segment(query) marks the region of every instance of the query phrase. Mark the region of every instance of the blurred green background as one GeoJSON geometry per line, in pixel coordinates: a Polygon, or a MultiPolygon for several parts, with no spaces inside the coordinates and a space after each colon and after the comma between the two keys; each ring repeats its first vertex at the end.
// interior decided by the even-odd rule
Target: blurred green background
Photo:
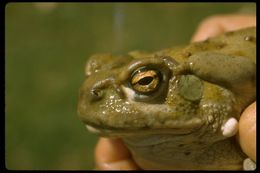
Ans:
{"type": "Polygon", "coordinates": [[[210,15],[246,11],[249,6],[255,8],[255,4],[235,3],[105,3],[7,3],[5,10],[5,97],[5,161],[7,169],[16,170],[68,170],[85,170],[94,168],[94,148],[98,137],[88,132],[77,116],[77,110],[78,91],[84,79],[84,68],[87,58],[94,53],[109,52],[116,54],[124,54],[129,51],[136,50],[156,51],[171,46],[188,43],[197,26],[202,19],[210,15]]]}

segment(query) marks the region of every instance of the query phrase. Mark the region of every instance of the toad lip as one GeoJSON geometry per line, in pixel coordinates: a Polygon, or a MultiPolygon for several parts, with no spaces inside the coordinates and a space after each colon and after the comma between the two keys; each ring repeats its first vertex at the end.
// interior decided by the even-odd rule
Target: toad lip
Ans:
{"type": "Polygon", "coordinates": [[[86,125],[86,128],[90,131],[94,133],[99,134],[103,136],[118,137],[129,137],[147,135],[158,135],[162,134],[179,135],[187,135],[194,132],[194,131],[198,131],[203,125],[203,122],[201,121],[197,121],[196,123],[183,125],[182,127],[175,127],[163,128],[153,129],[149,128],[133,129],[125,129],[117,128],[119,129],[111,128],[106,128],[94,125],[89,125],[91,124],[86,125]]]}

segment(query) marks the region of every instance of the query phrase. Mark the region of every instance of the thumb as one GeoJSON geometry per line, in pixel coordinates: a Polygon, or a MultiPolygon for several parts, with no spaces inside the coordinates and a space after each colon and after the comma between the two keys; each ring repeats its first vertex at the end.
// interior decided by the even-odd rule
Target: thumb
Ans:
{"type": "Polygon", "coordinates": [[[240,145],[244,153],[248,155],[252,160],[256,161],[256,102],[255,102],[246,108],[244,112],[243,112],[239,121],[239,132],[238,136],[240,145]]]}

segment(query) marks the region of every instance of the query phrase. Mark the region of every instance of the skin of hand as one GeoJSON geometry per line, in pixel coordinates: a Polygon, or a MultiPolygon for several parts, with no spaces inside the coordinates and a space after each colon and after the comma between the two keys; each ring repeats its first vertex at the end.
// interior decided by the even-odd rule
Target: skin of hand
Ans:
{"type": "MultiPolygon", "coordinates": [[[[130,153],[123,143],[120,139],[100,138],[98,142],[95,150],[95,154],[96,170],[136,170],[140,169],[136,163],[133,160],[130,153]]],[[[241,15],[235,14],[233,15],[218,15],[209,17],[202,21],[197,29],[197,30],[192,38],[192,42],[201,41],[207,39],[207,38],[216,36],[222,33],[247,27],[252,26],[256,26],[256,16],[250,15],[241,15]]],[[[247,107],[241,115],[239,122],[239,128],[237,137],[241,147],[245,154],[247,154],[252,160],[256,161],[256,102],[247,107]]]]}
{"type": "Polygon", "coordinates": [[[95,152],[96,170],[138,170],[140,169],[136,164],[132,158],[130,152],[125,146],[121,139],[105,138],[101,137],[98,142],[96,148],[95,152]]]}

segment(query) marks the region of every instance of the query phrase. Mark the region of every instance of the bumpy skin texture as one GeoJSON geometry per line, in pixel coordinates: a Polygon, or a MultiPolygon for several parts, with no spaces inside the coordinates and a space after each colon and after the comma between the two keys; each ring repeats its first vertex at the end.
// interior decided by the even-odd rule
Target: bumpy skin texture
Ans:
{"type": "Polygon", "coordinates": [[[165,49],[154,53],[130,52],[128,56],[115,56],[108,54],[98,54],[90,57],[86,66],[86,79],[81,88],[78,109],[79,116],[91,132],[95,132],[103,136],[114,137],[121,137],[131,152],[136,163],[143,169],[176,169],[207,170],[242,169],[243,161],[246,157],[242,152],[234,137],[237,131],[237,121],[242,111],[255,100],[256,90],[255,86],[256,70],[255,61],[256,53],[255,46],[256,42],[255,27],[234,31],[202,42],[196,42],[183,47],[165,49]],[[151,77],[156,73],[158,78],[147,78],[139,83],[142,87],[149,83],[148,92],[141,92],[133,83],[145,74],[151,77]],[[135,78],[135,73],[140,74],[135,78]],[[150,88],[155,89],[150,92],[150,88]]]}

